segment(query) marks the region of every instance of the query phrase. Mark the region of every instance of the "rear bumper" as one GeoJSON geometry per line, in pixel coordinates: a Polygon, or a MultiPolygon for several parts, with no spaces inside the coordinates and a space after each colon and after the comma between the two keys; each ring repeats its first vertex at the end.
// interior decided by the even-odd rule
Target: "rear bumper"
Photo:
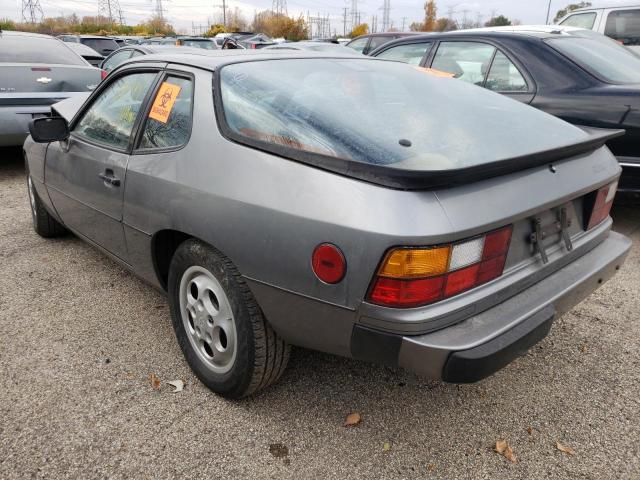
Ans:
{"type": "Polygon", "coordinates": [[[0,146],[17,146],[22,145],[29,132],[28,126],[30,121],[36,116],[41,115],[48,115],[52,111],[49,104],[44,106],[20,106],[0,107],[0,146]]]}
{"type": "Polygon", "coordinates": [[[574,306],[614,275],[624,260],[631,246],[631,240],[612,231],[606,240],[586,254],[527,289],[492,308],[454,325],[434,332],[416,336],[407,336],[384,333],[359,325],[354,327],[351,339],[351,355],[356,358],[403,367],[428,377],[454,383],[465,383],[474,382],[486,377],[505,366],[547,335],[554,319],[574,306]]]}

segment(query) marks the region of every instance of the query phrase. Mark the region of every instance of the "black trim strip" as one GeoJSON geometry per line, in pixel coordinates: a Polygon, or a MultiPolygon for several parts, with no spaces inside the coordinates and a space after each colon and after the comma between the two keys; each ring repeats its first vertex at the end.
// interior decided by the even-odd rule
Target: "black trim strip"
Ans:
{"type": "Polygon", "coordinates": [[[423,190],[443,188],[470,183],[562,160],[574,156],[591,152],[603,146],[609,140],[624,135],[625,130],[609,130],[589,128],[583,128],[589,136],[582,142],[526,155],[491,162],[464,168],[438,171],[430,170],[421,171],[400,169],[382,165],[368,164],[352,160],[304,151],[251,138],[238,133],[230,128],[227,123],[223,106],[221,91],[220,69],[216,69],[213,80],[214,100],[217,124],[223,136],[236,143],[348,177],[391,188],[406,190],[423,190]]]}

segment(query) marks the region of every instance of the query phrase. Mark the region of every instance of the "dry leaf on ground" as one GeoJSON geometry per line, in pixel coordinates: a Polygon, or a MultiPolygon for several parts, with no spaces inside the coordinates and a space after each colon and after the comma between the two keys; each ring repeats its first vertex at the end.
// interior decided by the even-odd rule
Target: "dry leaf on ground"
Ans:
{"type": "Polygon", "coordinates": [[[575,451],[571,448],[560,443],[561,442],[556,441],[556,448],[562,452],[572,456],[575,455],[575,451]]]}
{"type": "Polygon", "coordinates": [[[517,461],[516,457],[511,448],[508,444],[506,440],[500,440],[496,442],[495,451],[503,456],[508,460],[513,463],[517,461]]]}
{"type": "Polygon", "coordinates": [[[172,393],[177,393],[183,391],[185,383],[181,380],[175,380],[166,382],[168,384],[174,387],[174,389],[172,393]]]}
{"type": "Polygon", "coordinates": [[[530,435],[532,435],[534,430],[533,427],[529,426],[527,429],[527,433],[530,435]]]}
{"type": "Polygon", "coordinates": [[[427,469],[429,472],[430,470],[430,472],[435,470],[436,466],[434,463],[430,463],[431,464],[428,464],[427,469]]]}
{"type": "Polygon", "coordinates": [[[152,372],[149,376],[152,388],[155,390],[159,390],[161,386],[161,380],[153,373],[152,372]]]}
{"type": "Polygon", "coordinates": [[[357,412],[353,412],[346,417],[344,425],[346,427],[350,427],[358,425],[361,421],[361,417],[359,413],[357,412]]]}

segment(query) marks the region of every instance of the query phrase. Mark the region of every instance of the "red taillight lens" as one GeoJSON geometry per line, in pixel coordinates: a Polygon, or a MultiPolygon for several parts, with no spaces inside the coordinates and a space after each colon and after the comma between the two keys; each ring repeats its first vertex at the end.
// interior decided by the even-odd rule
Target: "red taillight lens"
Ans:
{"type": "Polygon", "coordinates": [[[376,279],[374,287],[371,294],[371,300],[376,304],[395,307],[413,307],[422,305],[436,301],[441,298],[444,281],[444,276],[425,279],[418,279],[402,280],[380,277],[376,279]]]}
{"type": "Polygon", "coordinates": [[[101,79],[104,80],[107,76],[108,75],[107,71],[103,70],[101,70],[101,79]]]}
{"type": "Polygon", "coordinates": [[[422,306],[448,298],[492,280],[502,275],[511,239],[512,227],[508,226],[484,235],[450,245],[426,248],[410,249],[394,249],[386,254],[369,293],[369,301],[382,306],[405,308],[422,306]],[[446,261],[445,266],[441,266],[443,255],[446,261]]]}
{"type": "Polygon", "coordinates": [[[601,188],[597,191],[594,204],[587,227],[587,231],[598,225],[608,217],[615,197],[618,183],[617,181],[601,188]]]}
{"type": "Polygon", "coordinates": [[[256,49],[257,47],[255,43],[252,43],[251,45],[251,49],[256,49]]]}
{"type": "Polygon", "coordinates": [[[321,281],[331,284],[338,283],[343,279],[346,272],[346,262],[342,253],[338,247],[332,244],[326,243],[317,246],[312,255],[312,267],[315,274],[321,281]]]}

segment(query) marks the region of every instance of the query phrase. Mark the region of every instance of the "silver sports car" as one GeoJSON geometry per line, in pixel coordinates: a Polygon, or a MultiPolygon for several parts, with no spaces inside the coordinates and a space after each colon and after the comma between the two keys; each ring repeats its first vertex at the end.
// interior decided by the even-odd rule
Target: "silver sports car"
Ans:
{"type": "Polygon", "coordinates": [[[611,231],[610,210],[621,168],[603,143],[618,132],[582,129],[492,92],[398,62],[303,52],[237,51],[196,55],[151,55],[124,62],[85,99],[73,98],[54,105],[54,117],[34,120],[25,146],[33,221],[36,232],[47,238],[70,230],[168,294],[173,324],[181,349],[194,372],[211,390],[232,398],[246,396],[276,381],[286,368],[291,344],[406,368],[447,382],[473,382],[490,375],[546,336],[554,320],[618,271],[630,246],[629,239],[611,231]]]}

